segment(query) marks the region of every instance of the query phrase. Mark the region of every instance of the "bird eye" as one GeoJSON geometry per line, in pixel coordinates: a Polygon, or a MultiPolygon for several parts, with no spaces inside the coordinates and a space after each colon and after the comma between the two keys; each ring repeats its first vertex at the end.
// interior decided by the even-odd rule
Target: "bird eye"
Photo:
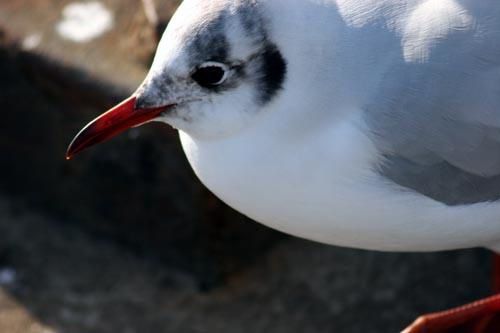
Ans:
{"type": "Polygon", "coordinates": [[[221,84],[226,80],[228,72],[227,66],[223,64],[214,62],[206,62],[197,68],[191,76],[193,80],[197,82],[201,86],[207,88],[212,88],[217,86],[221,84]]]}

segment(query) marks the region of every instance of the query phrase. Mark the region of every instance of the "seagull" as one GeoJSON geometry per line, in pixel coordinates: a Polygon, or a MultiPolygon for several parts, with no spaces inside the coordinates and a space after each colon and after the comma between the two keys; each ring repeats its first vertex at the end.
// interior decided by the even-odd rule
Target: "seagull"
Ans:
{"type": "MultiPolygon", "coordinates": [[[[220,199],[256,221],[289,234],[323,243],[379,251],[437,251],[478,247],[500,251],[500,1],[491,0],[184,0],[166,28],[150,70],[143,83],[132,96],[91,122],[74,138],[67,151],[68,159],[91,145],[104,141],[130,128],[152,121],[164,122],[178,129],[183,149],[198,178],[220,199]]],[[[466,319],[488,324],[492,309],[500,309],[500,297],[493,297],[444,314],[424,316],[404,332],[448,332],[466,319]]]]}

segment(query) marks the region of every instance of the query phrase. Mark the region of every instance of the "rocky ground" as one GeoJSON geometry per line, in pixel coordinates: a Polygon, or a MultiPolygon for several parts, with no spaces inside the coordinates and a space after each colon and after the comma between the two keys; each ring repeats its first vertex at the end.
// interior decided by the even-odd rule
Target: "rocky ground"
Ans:
{"type": "Polygon", "coordinates": [[[256,224],[226,207],[206,191],[194,177],[182,154],[174,132],[162,126],[150,126],[133,131],[67,162],[63,158],[66,145],[81,126],[134,89],[145,74],[156,44],[157,28],[166,22],[177,2],[168,0],[148,1],[116,0],[76,2],[106,8],[113,16],[113,26],[97,37],[84,42],[64,39],[57,27],[71,15],[66,9],[73,1],[13,0],[0,2],[0,76],[0,104],[3,110],[0,125],[0,324],[0,332],[16,333],[215,332],[293,332],[378,333],[398,332],[420,314],[461,304],[489,294],[490,257],[486,251],[474,250],[433,254],[388,254],[342,249],[290,238],[256,224]],[[156,24],[144,11],[145,2],[156,5],[158,20],[156,24]]]}
{"type": "Polygon", "coordinates": [[[95,237],[64,221],[32,213],[24,206],[1,196],[0,204],[0,332],[19,333],[50,333],[181,332],[304,333],[311,332],[380,333],[397,332],[419,314],[460,304],[488,294],[489,255],[482,251],[465,251],[435,254],[385,254],[336,248],[295,239],[283,241],[255,263],[229,276],[222,286],[203,291],[192,276],[147,257],[137,255],[109,240],[95,237]]]}

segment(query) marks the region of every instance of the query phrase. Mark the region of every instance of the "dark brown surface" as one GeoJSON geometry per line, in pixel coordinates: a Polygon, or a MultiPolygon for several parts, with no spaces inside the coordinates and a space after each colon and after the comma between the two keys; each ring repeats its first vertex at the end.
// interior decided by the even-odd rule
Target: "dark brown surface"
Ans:
{"type": "Polygon", "coordinates": [[[224,284],[201,293],[197,281],[190,275],[146,257],[135,254],[104,239],[98,239],[82,231],[67,219],[59,220],[30,213],[26,206],[0,196],[0,272],[7,268],[14,270],[17,276],[14,282],[0,286],[0,332],[19,333],[89,333],[144,332],[167,333],[223,332],[232,333],[311,333],[324,332],[347,333],[397,333],[421,314],[446,309],[486,296],[490,290],[488,277],[490,257],[485,251],[465,251],[434,254],[385,254],[344,249],[292,239],[283,242],[253,264],[231,275],[224,284]],[[38,327],[47,327],[49,331],[41,331],[38,327]]]}
{"type": "Polygon", "coordinates": [[[341,249],[294,239],[286,240],[251,265],[230,276],[222,286],[201,292],[196,280],[190,275],[144,256],[131,253],[124,247],[81,231],[71,220],[50,218],[30,213],[27,207],[0,196],[0,272],[7,268],[16,271],[16,279],[12,283],[0,285],[0,332],[19,333],[46,333],[41,327],[50,328],[50,332],[85,333],[148,332],[163,333],[236,332],[311,333],[324,332],[347,333],[397,333],[421,314],[446,309],[486,296],[489,292],[488,278],[490,257],[485,251],[465,251],[435,254],[389,254],[341,249]]]}
{"type": "Polygon", "coordinates": [[[29,36],[39,36],[40,44],[33,50],[68,66],[77,68],[91,75],[106,79],[111,84],[133,91],[143,79],[145,74],[146,66],[150,61],[156,45],[155,29],[148,24],[140,0],[111,0],[99,1],[114,14],[115,22],[114,27],[108,32],[99,37],[88,42],[78,43],[61,38],[56,31],[56,26],[62,19],[62,10],[64,6],[75,1],[63,0],[10,0],[8,1],[0,1],[0,24],[4,26],[11,35],[19,38],[21,46],[29,36]]]}

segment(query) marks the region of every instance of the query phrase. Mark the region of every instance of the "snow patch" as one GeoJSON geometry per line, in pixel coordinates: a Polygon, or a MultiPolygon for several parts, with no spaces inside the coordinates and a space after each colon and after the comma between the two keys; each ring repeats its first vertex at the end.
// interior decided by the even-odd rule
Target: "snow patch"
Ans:
{"type": "Polygon", "coordinates": [[[79,43],[85,43],[102,35],[106,32],[112,29],[114,23],[114,19],[113,15],[103,4],[98,1],[91,1],[89,2],[77,2],[71,3],[65,6],[62,12],[63,19],[56,25],[56,30],[61,37],[79,43]]]}

